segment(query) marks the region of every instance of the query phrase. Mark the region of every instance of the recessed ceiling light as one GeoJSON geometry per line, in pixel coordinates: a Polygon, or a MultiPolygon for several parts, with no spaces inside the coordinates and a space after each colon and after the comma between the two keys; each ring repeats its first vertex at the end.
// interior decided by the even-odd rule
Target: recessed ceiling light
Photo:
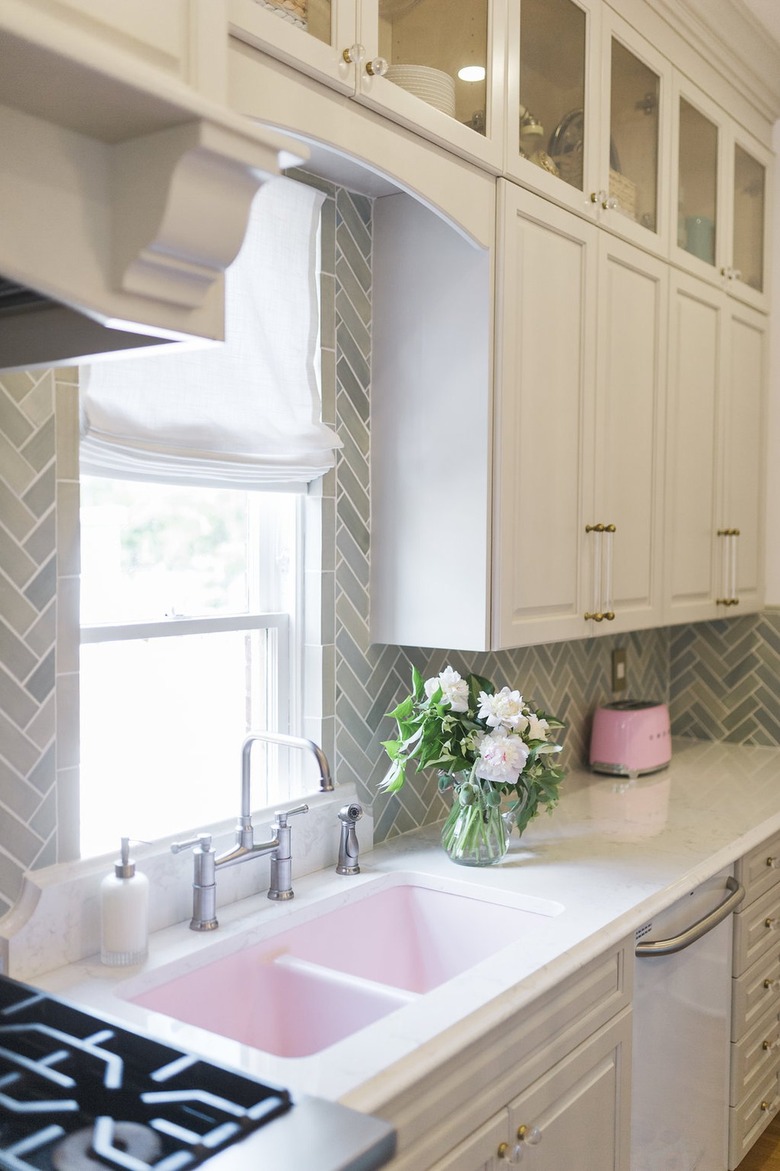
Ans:
{"type": "Polygon", "coordinates": [[[471,82],[483,81],[486,75],[486,71],[484,67],[479,65],[467,65],[458,70],[458,78],[464,81],[471,82]]]}

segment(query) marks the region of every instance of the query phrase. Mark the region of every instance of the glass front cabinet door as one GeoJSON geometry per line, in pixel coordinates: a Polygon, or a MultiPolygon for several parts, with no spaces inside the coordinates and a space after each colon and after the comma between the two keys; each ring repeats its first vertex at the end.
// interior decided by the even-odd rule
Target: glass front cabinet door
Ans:
{"type": "Polygon", "coordinates": [[[662,253],[667,245],[667,209],[661,195],[668,180],[670,65],[609,8],[584,0],[523,0],[510,14],[507,101],[507,171],[514,178],[646,248],[662,253]]]}
{"type": "Polygon", "coordinates": [[[717,278],[724,248],[723,218],[724,210],[723,165],[724,159],[722,145],[724,135],[723,120],[717,109],[704,95],[679,82],[675,87],[676,131],[673,151],[677,180],[671,189],[676,191],[676,201],[671,213],[674,221],[673,250],[676,261],[706,279],[717,278]]]}
{"type": "Polygon", "coordinates": [[[667,250],[669,233],[666,192],[669,184],[671,69],[667,61],[615,14],[604,20],[602,74],[603,83],[602,124],[608,131],[601,144],[602,158],[598,189],[594,196],[600,204],[606,226],[645,248],[664,254],[667,250]]]}
{"type": "Polygon", "coordinates": [[[728,146],[730,167],[730,221],[727,232],[728,250],[722,273],[730,293],[760,309],[767,309],[766,225],[769,202],[768,184],[769,180],[768,153],[737,127],[728,146]]]}
{"type": "Polygon", "coordinates": [[[510,11],[507,101],[507,171],[513,177],[574,210],[596,217],[597,211],[589,196],[598,176],[598,102],[595,97],[599,75],[594,54],[598,51],[600,7],[585,0],[523,0],[510,11]]]}
{"type": "Polygon", "coordinates": [[[355,86],[355,68],[350,58],[350,51],[356,43],[357,0],[227,0],[231,35],[345,93],[353,93],[355,86]]]}
{"type": "Polygon", "coordinates": [[[506,0],[359,0],[359,50],[362,59],[356,63],[356,95],[358,100],[463,156],[474,159],[497,171],[501,169],[503,145],[504,48],[506,40],[506,0]]]}
{"type": "Polygon", "coordinates": [[[229,0],[230,28],[234,36],[345,93],[450,150],[496,171],[502,169],[504,72],[507,0],[229,0]]]}
{"type": "Polygon", "coordinates": [[[676,264],[702,278],[727,289],[730,294],[760,309],[767,309],[766,268],[766,224],[769,172],[767,151],[731,119],[727,113],[678,74],[674,84],[673,169],[671,218],[672,224],[671,258],[676,264]]]}

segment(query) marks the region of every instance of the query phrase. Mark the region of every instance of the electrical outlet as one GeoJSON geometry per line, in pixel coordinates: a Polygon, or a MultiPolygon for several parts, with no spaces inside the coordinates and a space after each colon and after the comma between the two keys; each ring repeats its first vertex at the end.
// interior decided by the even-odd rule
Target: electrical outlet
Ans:
{"type": "Polygon", "coordinates": [[[625,691],[627,687],[627,675],[626,652],[624,648],[615,648],[612,652],[612,692],[619,692],[625,691]]]}

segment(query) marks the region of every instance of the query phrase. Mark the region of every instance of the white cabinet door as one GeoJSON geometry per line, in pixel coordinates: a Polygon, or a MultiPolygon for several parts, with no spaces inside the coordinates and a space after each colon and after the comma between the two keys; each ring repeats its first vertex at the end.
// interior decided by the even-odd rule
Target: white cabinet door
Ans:
{"type": "Polygon", "coordinates": [[[227,0],[231,34],[237,39],[275,57],[344,93],[353,93],[356,85],[357,36],[356,0],[269,0],[227,0]]]}
{"type": "Polygon", "coordinates": [[[763,514],[765,451],[764,411],[767,370],[767,322],[764,316],[699,280],[678,272],[672,278],[670,322],[667,475],[665,620],[672,623],[704,620],[758,610],[762,604],[764,547],[763,514]]]}
{"type": "Polygon", "coordinates": [[[561,1171],[575,1168],[579,1171],[629,1171],[630,1130],[627,1121],[630,1108],[631,1017],[626,1014],[598,1032],[536,1082],[509,1106],[511,1133],[518,1136],[521,1149],[530,1141],[522,1165],[533,1166],[534,1171],[561,1171]]]}
{"type": "Polygon", "coordinates": [[[724,397],[720,451],[723,477],[722,515],[721,530],[732,533],[731,584],[727,582],[726,598],[733,603],[733,612],[737,614],[759,610],[763,602],[764,478],[766,433],[765,418],[765,389],[767,380],[768,320],[761,314],[731,301],[728,305],[725,366],[728,376],[728,395],[724,397]]]}
{"type": "MultiPolygon", "coordinates": [[[[591,533],[591,555],[601,559],[601,599],[594,598],[596,613],[605,612],[610,632],[653,627],[662,622],[663,476],[663,438],[668,298],[668,274],[666,264],[623,242],[602,233],[600,241],[599,270],[596,432],[593,445],[595,461],[595,514],[590,523],[616,527],[614,535],[591,533]]],[[[595,579],[599,577],[599,563],[595,565],[595,579]]]]}
{"type": "Polygon", "coordinates": [[[498,1171],[507,1164],[499,1153],[499,1148],[508,1149],[508,1110],[503,1109],[445,1156],[431,1167],[429,1171],[498,1171]]]}
{"type": "Polygon", "coordinates": [[[716,288],[681,273],[674,273],[671,280],[668,400],[666,543],[666,621],[674,623],[716,618],[716,601],[719,591],[719,563],[716,557],[716,533],[720,515],[717,457],[717,416],[724,373],[721,356],[725,326],[725,298],[716,288]]]}
{"type": "Polygon", "coordinates": [[[502,200],[498,319],[501,342],[497,367],[494,562],[495,645],[508,647],[653,626],[662,622],[662,534],[663,416],[668,276],[663,262],[510,184],[500,184],[502,200]]]}
{"type": "Polygon", "coordinates": [[[586,610],[585,523],[592,510],[593,415],[597,294],[597,228],[510,183],[500,182],[499,292],[493,538],[495,645],[505,647],[581,637],[587,633],[586,610]]]}

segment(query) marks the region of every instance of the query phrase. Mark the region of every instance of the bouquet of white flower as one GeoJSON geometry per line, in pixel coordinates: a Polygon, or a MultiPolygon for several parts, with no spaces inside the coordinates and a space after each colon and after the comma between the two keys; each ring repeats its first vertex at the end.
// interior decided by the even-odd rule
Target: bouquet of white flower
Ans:
{"type": "MultiPolygon", "coordinates": [[[[551,811],[558,799],[558,787],[565,771],[553,766],[551,759],[562,748],[548,739],[552,729],[564,727],[562,721],[527,704],[520,693],[505,686],[497,691],[491,681],[472,673],[463,678],[449,666],[438,675],[424,682],[419,672],[413,669],[413,691],[389,715],[397,722],[399,737],[383,743],[392,764],[380,787],[385,791],[397,791],[405,783],[407,766],[412,762],[418,771],[432,767],[438,769],[440,790],[454,788],[457,795],[456,809],[474,811],[470,819],[461,811],[459,821],[470,820],[472,836],[480,832],[479,821],[486,824],[490,809],[500,810],[502,795],[513,795],[515,799],[504,818],[521,832],[542,806],[551,811]]],[[[442,838],[446,847],[447,824],[442,838]]],[[[454,829],[457,817],[451,817],[454,829]]]]}

